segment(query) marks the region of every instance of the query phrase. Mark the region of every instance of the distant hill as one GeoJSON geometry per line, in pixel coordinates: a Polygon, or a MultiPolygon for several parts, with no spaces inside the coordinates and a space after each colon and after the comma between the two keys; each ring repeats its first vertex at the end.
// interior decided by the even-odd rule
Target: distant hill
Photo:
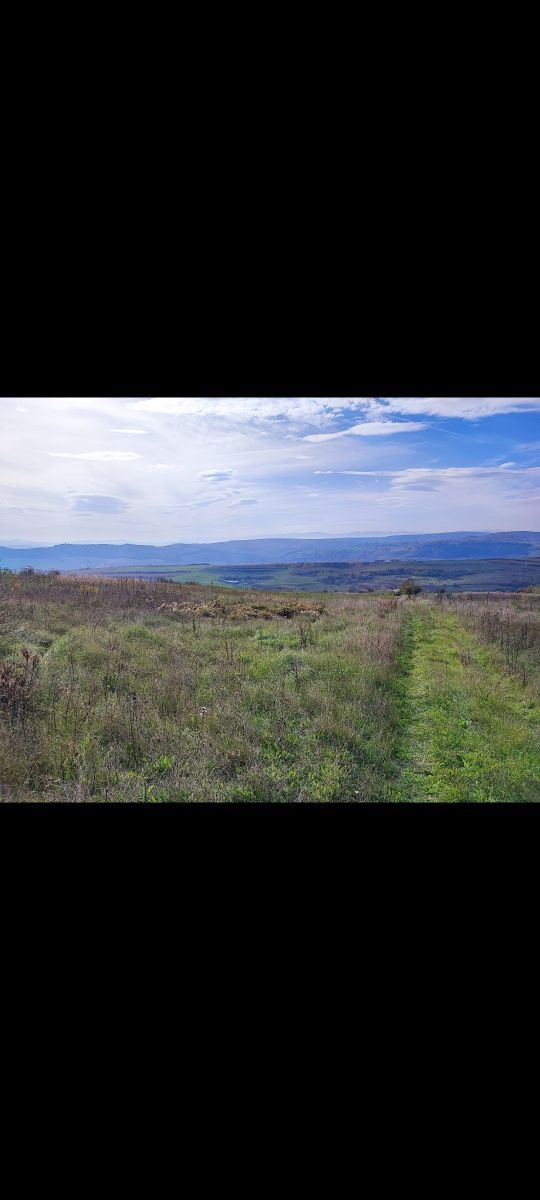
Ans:
{"type": "Polygon", "coordinates": [[[121,569],[95,569],[95,573],[116,577],[124,574],[148,580],[165,577],[177,583],[210,585],[279,591],[334,591],[357,592],[399,588],[407,577],[415,577],[425,591],[433,591],[443,587],[450,591],[511,592],[540,585],[540,557],[534,558],[507,558],[423,561],[363,562],[332,562],[243,565],[228,567],[212,565],[125,568],[121,569]]]}
{"type": "Polygon", "coordinates": [[[540,532],[518,531],[505,533],[456,532],[440,534],[421,534],[380,537],[316,538],[268,538],[224,541],[211,544],[182,543],[163,546],[132,544],[119,545],[101,544],[63,544],[46,547],[0,547],[0,568],[20,569],[29,566],[42,570],[53,569],[68,571],[87,569],[127,569],[146,564],[157,566],[206,564],[228,566],[289,563],[465,560],[487,558],[532,558],[540,555],[540,532]]]}

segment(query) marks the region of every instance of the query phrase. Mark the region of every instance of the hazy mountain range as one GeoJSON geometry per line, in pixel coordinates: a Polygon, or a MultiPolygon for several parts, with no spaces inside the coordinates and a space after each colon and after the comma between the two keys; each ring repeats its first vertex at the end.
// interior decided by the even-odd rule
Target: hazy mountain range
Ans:
{"type": "Polygon", "coordinates": [[[122,545],[100,544],[62,544],[44,547],[18,547],[0,546],[0,568],[18,570],[28,566],[43,570],[56,569],[67,571],[97,568],[128,568],[143,564],[158,566],[207,564],[222,565],[297,563],[403,560],[425,561],[490,558],[530,558],[540,555],[540,533],[529,531],[503,532],[460,532],[447,533],[381,536],[377,537],[353,536],[341,538],[263,538],[197,544],[181,543],[164,546],[128,544],[122,545]]]}

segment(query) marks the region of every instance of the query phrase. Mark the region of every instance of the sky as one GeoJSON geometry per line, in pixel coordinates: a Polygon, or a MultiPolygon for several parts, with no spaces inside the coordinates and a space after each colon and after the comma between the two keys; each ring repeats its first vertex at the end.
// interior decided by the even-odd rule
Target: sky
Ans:
{"type": "Polygon", "coordinates": [[[540,398],[299,398],[98,398],[0,399],[0,544],[35,546],[65,542],[156,543],[221,541],[234,538],[372,535],[424,532],[540,530],[540,398]]]}

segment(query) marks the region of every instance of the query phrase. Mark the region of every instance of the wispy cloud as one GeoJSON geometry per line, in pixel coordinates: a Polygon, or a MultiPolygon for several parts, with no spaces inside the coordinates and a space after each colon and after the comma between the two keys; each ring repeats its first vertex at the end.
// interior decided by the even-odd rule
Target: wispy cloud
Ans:
{"type": "Polygon", "coordinates": [[[344,410],[363,408],[369,404],[369,398],[309,398],[305,397],[237,398],[169,398],[148,398],[131,403],[130,407],[135,412],[157,413],[182,417],[199,417],[259,424],[263,422],[285,420],[292,423],[314,424],[325,423],[344,410]]]}
{"type": "Polygon", "coordinates": [[[81,460],[111,462],[115,461],[119,462],[126,461],[131,461],[142,457],[134,452],[107,450],[97,451],[79,453],[55,452],[47,452],[50,457],[81,460]]]}
{"type": "Polygon", "coordinates": [[[499,397],[495,398],[479,397],[428,398],[424,397],[414,398],[380,398],[378,408],[379,412],[391,412],[407,414],[427,414],[442,417],[460,419],[470,421],[499,414],[522,413],[533,411],[540,411],[540,398],[520,397],[499,397]]]}
{"type": "Polygon", "coordinates": [[[113,428],[108,431],[116,434],[135,435],[148,435],[148,430],[142,428],[128,427],[123,428],[113,428]]]}
{"type": "Polygon", "coordinates": [[[427,428],[424,422],[367,421],[333,433],[313,434],[305,436],[303,440],[311,442],[323,442],[345,437],[350,435],[364,437],[381,436],[417,432],[427,428]]]}
{"type": "Polygon", "coordinates": [[[88,496],[80,495],[75,497],[72,505],[73,511],[83,515],[105,513],[114,514],[126,511],[129,507],[127,503],[119,497],[103,495],[92,495],[88,496]]]}
{"type": "Polygon", "coordinates": [[[0,543],[17,537],[22,541],[77,540],[81,525],[91,541],[213,541],[240,536],[343,534],[355,529],[368,532],[489,528],[530,528],[537,524],[538,477],[523,472],[540,462],[540,441],[535,417],[540,411],[540,400],[533,398],[491,398],[272,397],[168,399],[0,398],[0,543]],[[110,496],[102,502],[91,497],[110,496]]]}
{"type": "Polygon", "coordinates": [[[237,472],[233,469],[227,469],[223,470],[208,470],[199,472],[199,478],[207,482],[216,482],[225,481],[233,477],[237,472]]]}
{"type": "Polygon", "coordinates": [[[221,496],[215,496],[217,497],[206,498],[198,499],[200,500],[189,501],[186,506],[193,509],[207,507],[218,503],[224,498],[221,496]]]}
{"type": "Polygon", "coordinates": [[[540,467],[517,467],[511,463],[505,463],[492,466],[455,467],[437,468],[408,468],[400,471],[386,470],[344,470],[338,473],[343,475],[391,477],[398,486],[403,484],[410,480],[415,480],[423,478],[470,479],[490,476],[495,477],[502,471],[507,475],[529,477],[540,475],[540,467]]]}

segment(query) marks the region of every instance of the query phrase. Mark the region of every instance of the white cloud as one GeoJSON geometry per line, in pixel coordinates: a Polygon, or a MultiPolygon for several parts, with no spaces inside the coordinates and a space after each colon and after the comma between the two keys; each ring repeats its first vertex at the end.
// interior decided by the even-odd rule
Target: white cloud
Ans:
{"type": "MultiPolygon", "coordinates": [[[[526,397],[383,397],[339,397],[329,398],[289,397],[243,398],[151,398],[129,402],[132,411],[171,415],[187,418],[208,418],[240,423],[278,423],[284,420],[293,425],[313,425],[327,427],[345,413],[360,410],[366,415],[360,432],[354,428],[347,431],[358,436],[377,436],[376,426],[379,420],[386,421],[391,414],[395,414],[457,418],[472,421],[497,414],[540,411],[540,398],[526,397]]],[[[382,433],[392,433],[391,428],[382,433]]],[[[311,435],[312,441],[318,435],[311,435]]],[[[331,436],[344,436],[340,433],[331,436]]]]}
{"type": "Polygon", "coordinates": [[[311,435],[305,436],[302,440],[312,442],[322,442],[336,439],[351,435],[358,436],[384,436],[402,433],[410,433],[420,431],[426,428],[425,423],[421,422],[367,421],[337,432],[311,435]]]}
{"type": "MultiPolygon", "coordinates": [[[[0,398],[0,544],[16,538],[28,542],[79,541],[83,530],[87,541],[136,541],[157,543],[222,540],[232,536],[302,536],[315,529],[329,535],[348,534],[352,528],[368,532],[490,528],[535,528],[539,478],[509,464],[508,454],[515,453],[518,462],[540,463],[530,421],[512,421],[512,439],[505,442],[490,434],[489,451],[482,444],[484,419],[475,430],[471,413],[480,402],[461,398],[459,405],[467,415],[466,434],[467,456],[464,460],[462,436],[437,440],[440,463],[435,463],[427,432],[418,436],[387,436],[392,428],[403,435],[419,424],[451,424],[458,401],[366,398],[273,398],[149,401],[155,412],[136,399],[0,398]],[[109,496],[118,499],[117,512],[93,511],[85,499],[74,512],[73,496],[109,496]],[[145,436],[141,455],[127,450],[126,438],[145,436]],[[481,462],[481,468],[448,467],[453,462],[481,462]],[[414,474],[418,470],[438,466],[448,473],[414,474]],[[29,420],[21,423],[17,407],[27,407],[29,420]],[[302,441],[304,436],[325,438],[323,445],[302,441]],[[107,447],[111,448],[76,452],[75,447],[107,447]]],[[[496,406],[539,405],[536,400],[488,400],[481,401],[487,415],[496,406]]]]}
{"type": "Polygon", "coordinates": [[[297,397],[217,398],[183,398],[151,398],[131,402],[130,408],[137,412],[165,414],[187,418],[200,417],[244,423],[260,423],[286,421],[292,424],[328,424],[344,410],[364,409],[371,403],[370,398],[319,398],[297,397]]]}
{"type": "Polygon", "coordinates": [[[208,470],[199,472],[199,478],[207,482],[217,482],[224,481],[231,478],[238,473],[233,469],[229,469],[219,470],[215,469],[213,470],[208,470]]]}
{"type": "Polygon", "coordinates": [[[115,461],[119,462],[130,461],[140,458],[142,456],[134,452],[130,452],[109,450],[97,451],[80,453],[76,454],[64,452],[48,452],[50,457],[81,460],[110,462],[115,461]]]}
{"type": "Polygon", "coordinates": [[[223,499],[222,495],[209,498],[204,498],[197,500],[188,502],[187,507],[192,508],[200,508],[205,507],[219,503],[223,499]]]}
{"type": "Polygon", "coordinates": [[[148,431],[146,429],[138,428],[131,428],[127,427],[125,428],[113,428],[108,431],[117,434],[136,435],[148,435],[148,431]]]}
{"type": "Polygon", "coordinates": [[[73,497],[72,509],[80,515],[88,516],[97,513],[117,514],[125,511],[128,507],[127,503],[115,496],[99,495],[94,495],[88,496],[81,495],[73,497]]]}
{"type": "Polygon", "coordinates": [[[516,467],[509,463],[495,466],[454,467],[438,468],[410,468],[398,471],[386,470],[375,470],[355,471],[345,470],[338,473],[342,475],[389,477],[393,480],[396,486],[402,486],[409,481],[416,482],[422,479],[465,479],[484,478],[489,476],[496,477],[503,470],[505,476],[533,477],[540,474],[540,467],[516,467]]]}
{"type": "Polygon", "coordinates": [[[385,398],[377,407],[377,411],[401,413],[408,415],[425,414],[441,417],[462,419],[470,421],[484,417],[507,413],[516,413],[540,410],[540,398],[515,397],[507,398],[468,397],[450,398],[411,398],[385,398]]]}

